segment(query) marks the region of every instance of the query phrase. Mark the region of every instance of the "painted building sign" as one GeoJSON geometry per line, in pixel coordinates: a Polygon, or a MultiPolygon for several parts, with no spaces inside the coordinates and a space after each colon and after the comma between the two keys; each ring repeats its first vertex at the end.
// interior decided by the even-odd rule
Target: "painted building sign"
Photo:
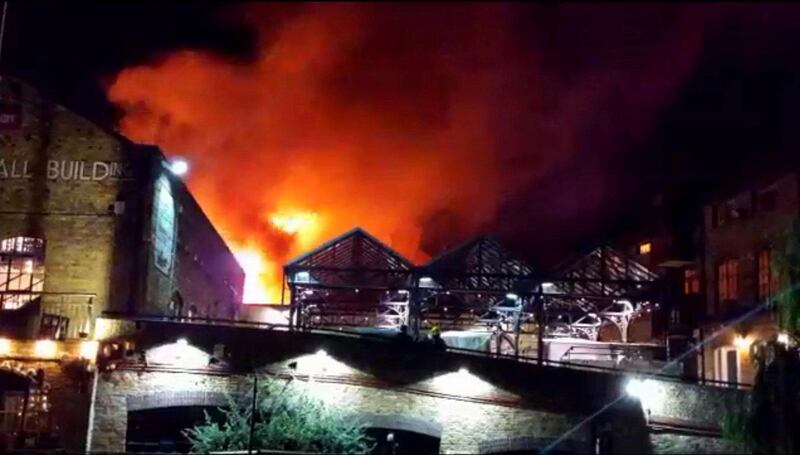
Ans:
{"type": "Polygon", "coordinates": [[[165,176],[161,176],[156,183],[154,198],[153,213],[153,223],[152,236],[155,266],[164,273],[169,275],[171,271],[175,247],[175,218],[176,210],[169,180],[165,176]]]}
{"type": "Polygon", "coordinates": [[[11,83],[0,90],[0,131],[5,130],[9,130],[20,129],[22,122],[21,86],[15,83],[11,83]]]}
{"type": "MultiPolygon", "coordinates": [[[[130,163],[120,162],[97,161],[57,160],[48,160],[45,169],[47,180],[101,181],[109,179],[128,179],[134,177],[130,163]]],[[[0,179],[28,179],[33,178],[32,165],[28,160],[0,159],[0,179]]]]}
{"type": "Polygon", "coordinates": [[[20,128],[22,123],[22,112],[21,105],[17,104],[0,104],[0,130],[11,130],[20,128]]]}

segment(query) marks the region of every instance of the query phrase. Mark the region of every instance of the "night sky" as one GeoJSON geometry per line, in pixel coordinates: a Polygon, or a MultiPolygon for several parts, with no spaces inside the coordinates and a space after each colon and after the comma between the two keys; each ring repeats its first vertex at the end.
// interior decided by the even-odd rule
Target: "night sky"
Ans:
{"type": "MultiPolygon", "coordinates": [[[[346,75],[347,83],[335,78],[324,79],[339,100],[353,100],[390,114],[403,132],[424,130],[408,119],[420,115],[425,126],[439,122],[454,102],[450,86],[469,86],[467,79],[437,78],[443,62],[468,62],[492,73],[492,98],[487,104],[492,152],[514,184],[485,182],[488,192],[497,187],[496,213],[478,229],[495,233],[525,256],[546,263],[576,247],[591,242],[637,219],[661,192],[671,220],[680,219],[722,183],[746,179],[760,170],[797,164],[800,109],[800,6],[731,4],[619,5],[549,4],[510,6],[484,15],[477,6],[358,6],[367,11],[358,26],[369,45],[360,44],[358,56],[349,55],[336,74],[346,75]],[[374,68],[391,71],[401,64],[417,71],[411,76],[378,84],[369,76],[374,68]],[[438,100],[436,106],[426,101],[409,107],[402,103],[407,99],[438,100]]],[[[241,9],[214,4],[10,2],[2,70],[33,83],[54,98],[106,126],[115,126],[122,113],[107,101],[106,92],[119,70],[165,59],[172,51],[187,49],[214,51],[233,65],[251,65],[272,30],[309,11],[306,5],[260,5],[246,10],[258,19],[246,18],[241,9]]],[[[442,237],[459,231],[459,211],[449,212],[447,205],[420,218],[424,230],[423,243],[432,251],[449,242],[442,237]]]]}

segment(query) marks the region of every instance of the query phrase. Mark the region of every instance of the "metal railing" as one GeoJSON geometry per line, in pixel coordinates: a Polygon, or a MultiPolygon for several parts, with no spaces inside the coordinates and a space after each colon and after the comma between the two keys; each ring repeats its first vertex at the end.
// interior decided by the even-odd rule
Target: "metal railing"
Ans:
{"type": "MultiPolygon", "coordinates": [[[[632,375],[679,383],[686,383],[722,387],[747,389],[751,388],[752,384],[704,379],[689,376],[622,368],[618,368],[559,360],[544,359],[537,356],[532,356],[496,353],[488,350],[476,350],[452,347],[447,346],[444,351],[452,353],[487,358],[510,360],[528,364],[535,364],[548,367],[557,367],[619,375],[624,374],[632,375]]],[[[326,328],[320,327],[303,329],[283,324],[227,319],[218,319],[195,317],[152,315],[145,315],[133,316],[122,313],[106,312],[101,316],[113,319],[122,319],[137,322],[158,322],[197,325],[209,325],[246,328],[286,332],[292,331],[302,333],[318,334],[363,339],[381,343],[392,343],[395,339],[394,333],[383,335],[354,331],[349,328],[326,328]]],[[[424,347],[425,343],[418,341],[414,343],[424,347]]]]}

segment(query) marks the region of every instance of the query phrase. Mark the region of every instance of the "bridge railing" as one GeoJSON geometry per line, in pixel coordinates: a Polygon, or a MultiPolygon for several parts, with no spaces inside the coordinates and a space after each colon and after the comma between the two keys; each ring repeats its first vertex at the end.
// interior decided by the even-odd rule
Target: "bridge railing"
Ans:
{"type": "MultiPolygon", "coordinates": [[[[297,332],[330,335],[352,338],[367,339],[375,342],[390,343],[394,340],[394,334],[383,335],[374,333],[356,331],[351,328],[316,328],[300,329],[296,327],[292,329],[286,324],[251,321],[197,317],[152,315],[141,315],[133,316],[122,313],[105,312],[102,316],[111,319],[121,319],[137,322],[157,322],[249,328],[285,332],[293,331],[297,332]]],[[[752,384],[729,382],[689,377],[661,372],[643,371],[636,369],[628,369],[621,367],[612,367],[560,360],[541,359],[537,356],[506,354],[482,350],[459,348],[447,346],[445,351],[457,354],[511,360],[523,363],[615,374],[620,375],[633,375],[674,382],[698,384],[719,387],[746,389],[752,388],[752,384]]]]}

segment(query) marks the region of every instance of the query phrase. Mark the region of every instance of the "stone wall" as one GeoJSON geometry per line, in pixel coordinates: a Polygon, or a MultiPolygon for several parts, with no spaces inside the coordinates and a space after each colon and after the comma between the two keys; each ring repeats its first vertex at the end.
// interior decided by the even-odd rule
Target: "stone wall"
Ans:
{"type": "MultiPolygon", "coordinates": [[[[555,438],[575,424],[576,418],[552,413],[495,404],[470,402],[453,397],[439,397],[399,390],[392,390],[347,384],[318,381],[299,382],[309,393],[332,405],[343,408],[358,416],[369,416],[369,420],[375,420],[374,416],[399,416],[425,421],[442,427],[441,442],[441,453],[476,453],[480,442],[488,439],[522,437],[555,438]]],[[[132,401],[149,394],[163,393],[162,406],[176,405],[167,397],[172,396],[186,406],[185,392],[226,392],[249,395],[248,378],[187,373],[118,371],[100,376],[97,387],[91,447],[91,451],[120,451],[124,449],[128,410],[132,401]]],[[[585,443],[587,431],[579,431],[573,438],[585,443]]],[[[198,399],[196,405],[205,403],[198,399]]]]}

